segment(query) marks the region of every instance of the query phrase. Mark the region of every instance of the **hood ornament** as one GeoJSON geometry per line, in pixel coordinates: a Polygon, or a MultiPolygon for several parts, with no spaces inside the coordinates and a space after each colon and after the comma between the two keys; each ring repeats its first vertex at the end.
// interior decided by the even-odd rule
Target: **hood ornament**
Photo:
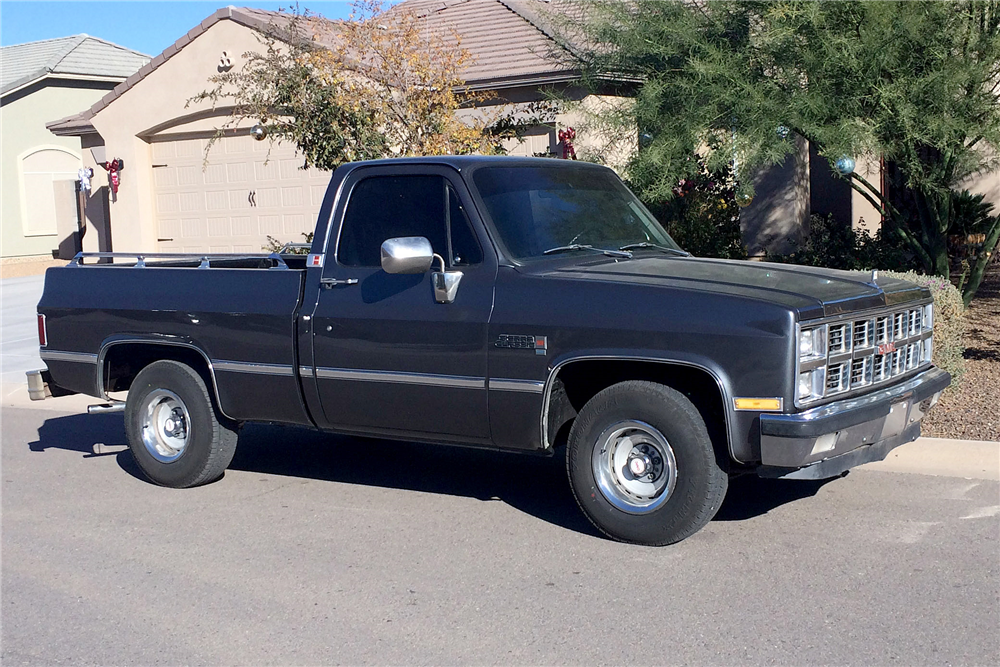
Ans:
{"type": "Polygon", "coordinates": [[[882,288],[878,285],[877,281],[878,277],[878,270],[872,270],[871,273],[870,280],[865,283],[874,288],[880,292],[882,292],[882,288]]]}

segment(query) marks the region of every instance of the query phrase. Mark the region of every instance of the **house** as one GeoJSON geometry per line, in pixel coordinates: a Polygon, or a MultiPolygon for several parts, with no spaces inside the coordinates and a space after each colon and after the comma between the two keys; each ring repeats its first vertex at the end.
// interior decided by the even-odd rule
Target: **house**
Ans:
{"type": "Polygon", "coordinates": [[[4,130],[0,161],[2,197],[0,220],[3,263],[51,259],[52,251],[68,240],[77,229],[78,219],[75,186],[82,163],[81,138],[74,136],[55,136],[46,129],[45,123],[88,108],[149,60],[148,56],[88,35],[75,36],[0,47],[0,124],[4,130]]]}
{"type": "MultiPolygon", "coordinates": [[[[227,7],[214,13],[84,112],[48,125],[56,136],[80,138],[84,162],[95,169],[94,190],[88,201],[85,249],[160,252],[260,252],[271,236],[282,241],[302,241],[301,234],[312,230],[329,175],[316,169],[305,170],[293,146],[253,141],[250,126],[237,128],[216,141],[206,156],[206,149],[232,109],[188,100],[210,87],[208,78],[227,68],[242,66],[244,53],[262,48],[258,37],[283,19],[281,14],[255,9],[227,7]],[[122,161],[117,192],[108,194],[109,174],[98,165],[122,161]]],[[[497,92],[494,104],[526,104],[545,99],[547,89],[587,105],[605,103],[611,95],[592,95],[578,85],[580,76],[546,17],[553,4],[542,0],[408,0],[393,7],[416,13],[429,27],[455,31],[471,57],[462,74],[471,90],[497,92]]],[[[807,229],[810,212],[834,213],[843,219],[876,227],[880,221],[872,206],[831,173],[825,160],[811,153],[807,142],[799,141],[799,154],[757,177],[757,199],[741,212],[741,225],[751,253],[784,249],[807,229]]],[[[561,154],[558,130],[580,125],[580,114],[560,113],[528,132],[523,142],[507,146],[514,155],[561,154]]],[[[878,183],[880,166],[859,160],[858,169],[878,183]]],[[[577,147],[586,148],[588,137],[583,133],[577,147]]]]}
{"type": "MultiPolygon", "coordinates": [[[[260,252],[270,236],[285,241],[302,241],[301,234],[312,230],[330,174],[314,169],[301,169],[303,161],[292,146],[252,140],[249,126],[238,128],[217,139],[206,156],[206,148],[232,109],[188,101],[209,86],[209,78],[225,68],[242,66],[244,52],[261,49],[259,35],[281,19],[279,14],[255,9],[227,7],[214,13],[82,113],[48,124],[52,134],[82,141],[84,164],[95,169],[94,186],[86,208],[88,231],[84,238],[85,251],[203,252],[260,252]],[[123,165],[116,194],[109,192],[109,173],[99,165],[121,159],[123,165]]],[[[542,98],[540,86],[570,86],[579,76],[547,57],[555,42],[517,10],[533,3],[508,0],[437,1],[411,0],[403,5],[431,21],[454,26],[473,59],[462,74],[473,89],[499,91],[503,101],[528,102],[542,98]]],[[[522,143],[510,146],[515,154],[549,153],[559,149],[555,126],[572,122],[572,117],[556,117],[553,125],[533,129],[522,143]]]]}

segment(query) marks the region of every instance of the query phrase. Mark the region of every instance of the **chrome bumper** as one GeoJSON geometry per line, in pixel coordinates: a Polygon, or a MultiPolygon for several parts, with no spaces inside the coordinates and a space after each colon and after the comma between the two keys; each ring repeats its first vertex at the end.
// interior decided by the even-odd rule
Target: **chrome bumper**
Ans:
{"type": "Polygon", "coordinates": [[[761,464],[757,471],[760,476],[806,479],[822,479],[836,476],[857,465],[883,459],[895,447],[916,439],[920,434],[920,421],[950,382],[950,374],[933,367],[901,383],[866,395],[832,403],[796,414],[762,414],[760,420],[761,464]]]}

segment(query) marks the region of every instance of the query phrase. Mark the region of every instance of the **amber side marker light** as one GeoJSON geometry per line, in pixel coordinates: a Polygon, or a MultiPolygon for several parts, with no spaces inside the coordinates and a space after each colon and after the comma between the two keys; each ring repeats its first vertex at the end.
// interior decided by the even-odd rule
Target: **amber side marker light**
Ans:
{"type": "Polygon", "coordinates": [[[734,398],[734,405],[736,410],[771,411],[780,411],[782,408],[782,398],[734,398]]]}

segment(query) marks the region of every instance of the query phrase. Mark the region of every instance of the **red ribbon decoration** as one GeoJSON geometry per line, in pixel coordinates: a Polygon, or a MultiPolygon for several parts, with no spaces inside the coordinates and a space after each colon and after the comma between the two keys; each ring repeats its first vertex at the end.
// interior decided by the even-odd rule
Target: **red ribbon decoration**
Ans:
{"type": "Polygon", "coordinates": [[[576,160],[577,158],[573,144],[576,137],[576,132],[574,128],[569,127],[564,130],[558,130],[558,137],[563,146],[562,151],[562,159],[569,159],[576,160]]]}
{"type": "Polygon", "coordinates": [[[120,172],[123,168],[123,161],[119,158],[115,158],[110,161],[102,163],[98,163],[109,173],[109,181],[113,195],[117,195],[120,182],[120,172]]]}

